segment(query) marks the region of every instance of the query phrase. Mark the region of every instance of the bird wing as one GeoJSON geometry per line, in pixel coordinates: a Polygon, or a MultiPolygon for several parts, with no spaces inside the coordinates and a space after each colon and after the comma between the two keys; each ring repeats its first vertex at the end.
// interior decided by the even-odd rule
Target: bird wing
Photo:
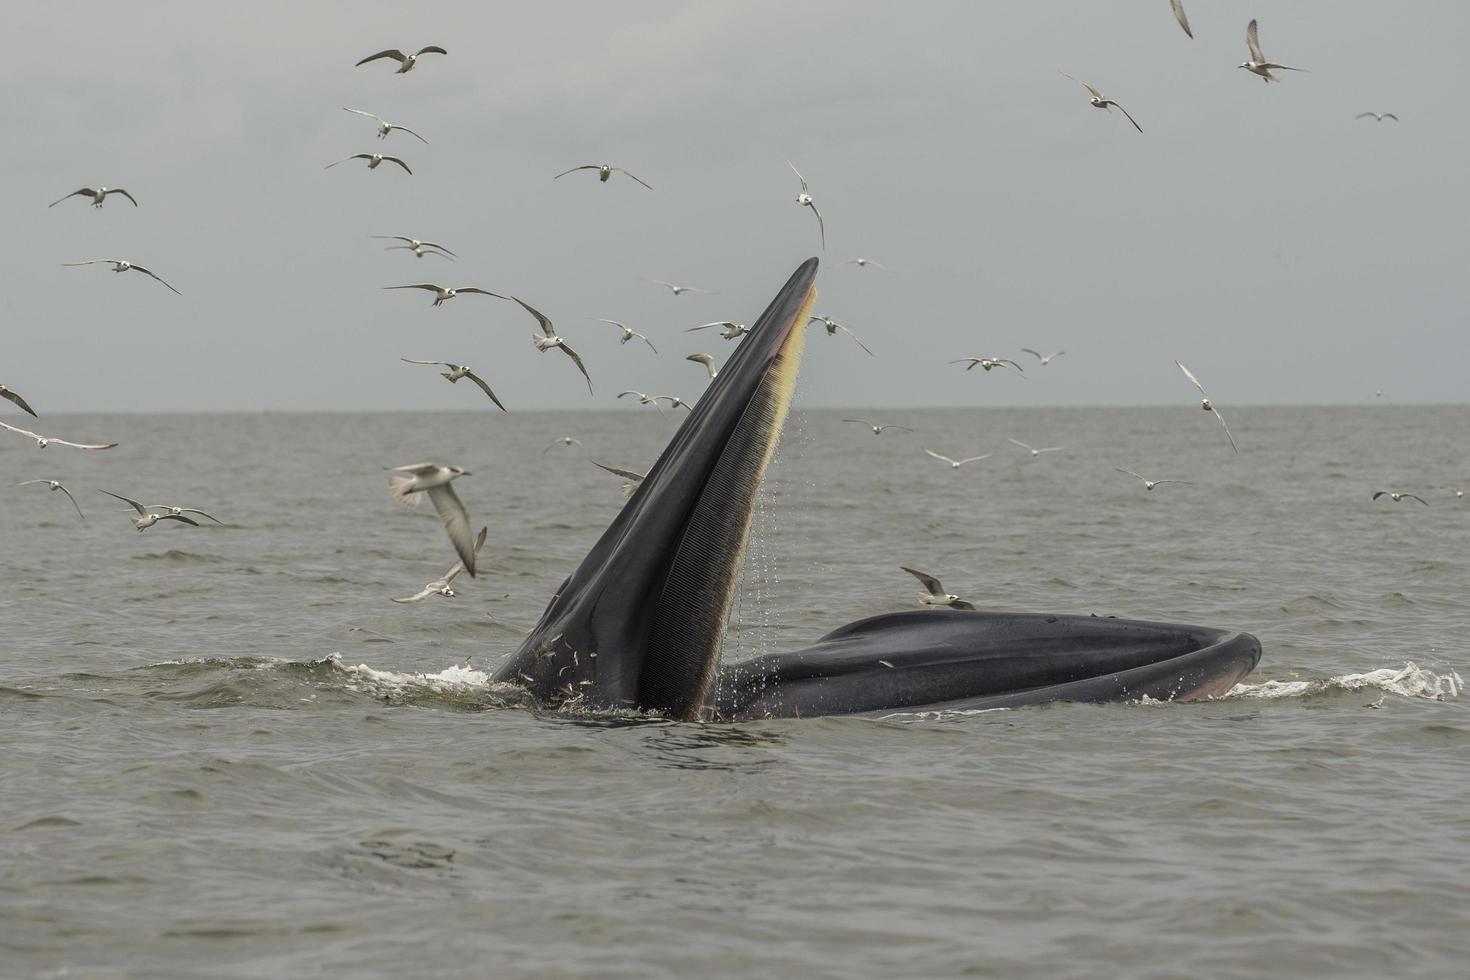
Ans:
{"type": "Polygon", "coordinates": [[[1045,358],[1036,350],[1028,348],[1020,348],[1023,352],[1031,354],[1039,360],[1045,360],[1045,358]]]}
{"type": "Polygon", "coordinates": [[[1428,507],[1427,502],[1417,495],[1410,493],[1403,493],[1401,496],[1405,498],[1413,499],[1428,507]]]}
{"type": "Polygon", "coordinates": [[[1036,451],[1029,445],[1019,440],[1008,437],[1008,441],[1033,453],[1036,451]]]}
{"type": "Polygon", "coordinates": [[[8,399],[26,412],[34,417],[39,417],[36,413],[20,394],[7,388],[0,387],[0,396],[8,399]]]}
{"type": "Polygon", "coordinates": [[[971,369],[983,359],[980,358],[968,357],[948,361],[949,364],[970,362],[967,368],[967,371],[971,369]]]}
{"type": "Polygon", "coordinates": [[[552,322],[546,316],[517,297],[511,296],[510,298],[520,305],[537,320],[544,334],[548,337],[554,337],[556,336],[552,322]]]}
{"type": "Polygon", "coordinates": [[[589,387],[589,393],[593,393],[592,381],[588,373],[584,363],[579,355],[563,341],[557,346],[572,359],[580,371],[586,379],[589,387]]]}
{"type": "Polygon", "coordinates": [[[806,180],[792,163],[788,159],[788,165],[798,177],[803,192],[808,192],[808,184],[806,180]]]}
{"type": "Polygon", "coordinates": [[[912,432],[916,431],[913,428],[896,424],[885,424],[879,426],[880,431],[885,431],[889,429],[894,429],[912,432]]]}
{"type": "Polygon", "coordinates": [[[1174,360],[1176,364],[1188,379],[1204,397],[1208,398],[1208,394],[1200,383],[1190,370],[1177,360],[1174,360]]]}
{"type": "Polygon", "coordinates": [[[405,358],[400,358],[400,360],[409,363],[434,366],[444,366],[453,370],[457,367],[449,362],[444,362],[428,360],[424,360],[405,358]]]}
{"type": "Polygon", "coordinates": [[[1378,114],[1371,112],[1364,112],[1356,115],[1355,120],[1361,119],[1367,117],[1372,117],[1376,119],[1378,118],[1378,114]]]}
{"type": "Polygon", "coordinates": [[[615,167],[612,169],[623,173],[649,189],[652,190],[652,187],[644,181],[625,169],[620,167],[615,167]]]}
{"type": "Polygon", "coordinates": [[[840,421],[846,422],[862,424],[872,427],[877,426],[877,423],[865,419],[849,418],[845,418],[840,421]]]}
{"type": "Polygon", "coordinates": [[[447,55],[447,51],[442,47],[435,45],[422,47],[416,54],[416,56],[426,53],[438,53],[447,55]]]}
{"type": "Polygon", "coordinates": [[[840,329],[853,339],[855,343],[871,356],[875,356],[871,350],[864,344],[846,327],[840,324],[837,324],[839,330],[840,329]]]}
{"type": "Polygon", "coordinates": [[[390,161],[395,163],[404,169],[408,174],[412,175],[412,171],[402,159],[395,157],[386,155],[381,158],[386,161],[390,161]]]}
{"type": "Polygon", "coordinates": [[[1399,121],[1399,118],[1395,114],[1391,113],[1383,113],[1380,119],[1391,119],[1395,121],[1399,121]]]}
{"type": "Polygon", "coordinates": [[[1221,423],[1225,431],[1234,451],[1238,454],[1238,448],[1225,420],[1219,411],[1212,404],[1211,411],[1221,423]]]}
{"type": "Polygon", "coordinates": [[[1112,105],[1118,107],[1141,134],[1143,132],[1141,127],[1126,109],[1114,101],[1112,105]]]}
{"type": "Polygon", "coordinates": [[[961,465],[975,461],[980,461],[989,458],[992,454],[984,454],[979,456],[971,457],[957,461],[961,465]]]}
{"type": "Polygon", "coordinates": [[[645,478],[646,474],[636,472],[631,470],[610,466],[591,460],[597,466],[608,472],[634,482],[640,482],[645,478]]]}
{"type": "Polygon", "coordinates": [[[183,512],[197,514],[206,518],[215,523],[223,526],[224,522],[201,510],[196,508],[183,507],[179,509],[183,512]]]}
{"type": "Polygon", "coordinates": [[[1259,63],[1265,61],[1259,45],[1258,36],[1258,28],[1256,19],[1252,19],[1248,24],[1246,35],[1246,41],[1252,61],[1259,63]]]}
{"type": "Polygon", "coordinates": [[[140,516],[147,516],[147,512],[142,504],[133,499],[104,490],[99,489],[98,491],[130,504],[140,516]]]}
{"type": "Polygon", "coordinates": [[[627,395],[634,395],[641,399],[646,399],[647,397],[644,393],[634,390],[625,390],[618,395],[617,398],[621,398],[627,395]]]}
{"type": "Polygon", "coordinates": [[[507,411],[504,406],[497,397],[486,382],[472,371],[467,371],[465,375],[467,377],[485,392],[490,399],[503,411],[507,411]]]}
{"type": "Polygon", "coordinates": [[[948,463],[955,465],[956,461],[951,458],[933,451],[926,448],[924,451],[930,456],[948,463]]]}
{"type": "Polygon", "coordinates": [[[401,472],[410,473],[416,476],[424,476],[438,471],[439,467],[437,464],[430,462],[415,464],[411,464],[390,468],[395,472],[401,472]]]}
{"type": "Polygon", "coordinates": [[[93,260],[87,260],[80,262],[61,263],[67,267],[73,267],[82,266],[90,264],[99,264],[108,263],[117,264],[120,260],[112,259],[97,259],[93,260]]]}
{"type": "Polygon", "coordinates": [[[0,428],[20,434],[24,435],[30,438],[40,440],[42,437],[35,433],[0,421],[0,428]]]}
{"type": "Polygon", "coordinates": [[[82,512],[76,500],[69,490],[59,483],[57,483],[57,488],[61,490],[72,502],[80,518],[85,521],[85,517],[82,512]]]}
{"type": "Polygon", "coordinates": [[[419,243],[424,247],[438,250],[450,256],[456,256],[456,253],[439,244],[425,241],[419,243]]]}
{"type": "MultiPolygon", "coordinates": [[[[391,235],[370,235],[366,236],[373,239],[396,240],[402,241],[411,244],[416,240],[405,236],[391,235]]],[[[347,110],[350,111],[358,111],[356,110],[347,110]]],[[[429,244],[427,243],[419,243],[422,244],[429,244]]]]}
{"type": "Polygon", "coordinates": [[[645,342],[656,355],[658,353],[656,348],[649,339],[645,336],[634,331],[634,335],[645,342]]]}
{"type": "Polygon", "coordinates": [[[179,295],[183,295],[178,290],[158,275],[139,265],[133,264],[130,270],[140,272],[153,278],[163,284],[172,291],[179,295]]]}
{"type": "Polygon", "coordinates": [[[138,203],[129,192],[121,188],[112,188],[107,191],[108,194],[116,193],[120,194],[126,198],[137,207],[138,203]]]}
{"type": "Polygon", "coordinates": [[[949,604],[951,608],[970,611],[977,611],[977,607],[965,600],[957,599],[949,604]]]}
{"type": "MultiPolygon", "coordinates": [[[[392,289],[415,288],[431,290],[437,293],[443,291],[442,287],[431,283],[421,283],[417,284],[409,284],[386,287],[381,287],[385,289],[392,289]]],[[[441,363],[439,362],[429,362],[432,363],[441,363]]]]}
{"type": "Polygon", "coordinates": [[[62,445],[83,450],[104,450],[117,447],[118,443],[100,444],[81,444],[57,438],[48,438],[48,442],[59,445],[62,445]]]}
{"type": "Polygon", "coordinates": [[[95,198],[96,193],[94,189],[83,187],[49,204],[47,208],[52,207],[73,196],[82,195],[91,196],[95,198]]]}
{"type": "MultiPolygon", "coordinates": [[[[368,117],[376,120],[382,124],[387,125],[386,120],[376,114],[362,110],[355,109],[347,107],[341,107],[344,111],[368,117]]],[[[369,236],[372,237],[397,237],[395,236],[369,236]]]]}
{"type": "Polygon", "coordinates": [[[822,248],[825,249],[825,231],[823,218],[814,203],[808,205],[816,217],[819,223],[819,230],[821,237],[822,248]]]}
{"type": "MultiPolygon", "coordinates": [[[[596,170],[600,170],[599,165],[589,164],[587,165],[579,165],[555,175],[553,179],[558,179],[563,176],[577,171],[591,169],[596,170]]],[[[660,283],[666,285],[672,285],[667,283],[660,283]]]]}
{"type": "Polygon", "coordinates": [[[1377,491],[1372,495],[1372,500],[1376,500],[1385,495],[1389,495],[1389,492],[1385,491],[1377,491]]]}
{"type": "MultiPolygon", "coordinates": [[[[1115,467],[1115,471],[1124,473],[1138,479],[1143,482],[1148,483],[1147,479],[1133,471],[1115,467]]],[[[1162,481],[1154,481],[1158,483],[1162,481]]]]}
{"type": "Polygon", "coordinates": [[[456,293],[469,293],[486,295],[496,298],[506,299],[509,298],[478,287],[456,287],[456,293]]]}
{"type": "Polygon", "coordinates": [[[1081,85],[1089,91],[1093,97],[1099,100],[1103,100],[1103,96],[1098,90],[1088,83],[1081,80],[1067,73],[1063,72],[1061,73],[1081,85]]]}
{"type": "Polygon", "coordinates": [[[900,566],[901,569],[916,577],[928,592],[933,596],[946,597],[947,593],[938,579],[933,576],[906,566],[900,566]]]}
{"type": "Polygon", "coordinates": [[[1176,19],[1181,27],[1188,37],[1193,38],[1193,34],[1183,7],[1181,0],[1170,0],[1171,6],[1176,19]]]}
{"type": "Polygon", "coordinates": [[[438,591],[434,586],[438,583],[429,583],[419,592],[412,596],[400,598],[395,597],[391,600],[397,603],[415,603],[438,591]]]}
{"type": "Polygon", "coordinates": [[[355,64],[355,67],[383,58],[391,58],[401,63],[405,62],[407,58],[399,49],[389,49],[371,55],[364,58],[355,64]]]}
{"type": "Polygon", "coordinates": [[[686,328],[686,332],[692,332],[709,328],[718,327],[723,327],[729,325],[725,322],[711,322],[688,328],[686,328]]]}
{"type": "Polygon", "coordinates": [[[167,514],[165,515],[158,515],[158,520],[174,520],[182,522],[195,527],[199,526],[197,521],[179,514],[167,514]]]}
{"type": "Polygon", "coordinates": [[[475,577],[475,556],[471,529],[467,511],[450,483],[446,483],[427,488],[428,496],[444,524],[450,540],[471,577],[475,577]]]}

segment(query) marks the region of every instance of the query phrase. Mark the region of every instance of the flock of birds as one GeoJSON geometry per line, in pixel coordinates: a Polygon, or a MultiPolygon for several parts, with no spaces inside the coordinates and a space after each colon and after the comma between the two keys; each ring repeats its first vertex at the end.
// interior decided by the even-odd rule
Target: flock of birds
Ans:
{"type": "MultiPolygon", "coordinates": [[[[408,604],[433,596],[454,597],[453,581],[462,573],[476,574],[475,563],[489,530],[472,531],[473,524],[452,483],[469,473],[460,467],[429,462],[392,468],[388,481],[392,497],[412,507],[426,496],[440,517],[459,560],[442,577],[426,584],[418,593],[393,601],[408,604]]],[[[431,281],[382,287],[388,290],[419,290],[431,293],[434,309],[460,296],[475,295],[515,303],[537,323],[531,340],[539,352],[557,348],[582,375],[592,393],[593,380],[582,357],[560,336],[552,319],[519,297],[473,285],[448,287],[431,281]]],[[[196,507],[144,503],[119,493],[99,488],[98,492],[126,503],[137,516],[129,518],[139,532],[166,520],[198,527],[197,516],[218,524],[224,523],[196,507]]],[[[451,384],[467,378],[500,410],[508,411],[485,377],[463,363],[403,357],[405,363],[446,369],[438,373],[451,384]]],[[[1266,60],[1261,50],[1257,20],[1250,20],[1245,34],[1249,59],[1238,66],[1268,82],[1281,81],[1272,72],[1306,70],[1266,60]]],[[[458,255],[443,244],[401,235],[374,235],[368,237],[396,242],[385,249],[408,251],[420,260],[430,256],[453,262],[458,255]]],[[[901,565],[922,584],[921,605],[973,609],[971,604],[946,590],[935,576],[901,565]]],[[[396,74],[412,72],[425,54],[448,55],[445,48],[430,44],[410,54],[398,49],[383,50],[357,61],[357,67],[380,61],[397,62],[396,74]]],[[[977,367],[1027,378],[1024,366],[1008,356],[991,354],[954,359],[968,372],[977,367]]],[[[74,197],[86,198],[99,210],[115,194],[138,207],[140,202],[125,188],[100,186],[80,188],[47,205],[52,208],[74,197]]],[[[0,421],[0,429],[31,439],[41,448],[55,445],[90,451],[110,450],[118,443],[83,443],[47,436],[0,421]]],[[[1175,364],[1198,393],[1200,410],[1213,414],[1234,452],[1240,451],[1225,419],[1196,375],[1176,359],[1175,364]]],[[[554,181],[578,172],[594,172],[602,184],[618,173],[653,192],[653,185],[623,167],[607,163],[585,163],[553,175],[554,181]]],[[[139,272],[155,280],[178,295],[183,293],[157,273],[127,259],[102,258],[63,263],[67,267],[110,264],[114,273],[139,272]]],[[[429,141],[416,131],[365,110],[343,106],[344,111],[373,120],[380,141],[401,132],[427,146],[429,141]]],[[[812,212],[825,250],[825,223],[807,180],[790,160],[786,161],[800,185],[794,203],[812,212]]],[[[692,403],[677,395],[648,393],[627,388],[617,398],[635,397],[640,405],[692,410],[692,403]]],[[[1087,90],[1091,106],[1108,111],[1116,107],[1141,134],[1144,129],[1123,106],[1089,83],[1062,72],[1087,90]]],[[[401,157],[377,152],[356,154],[326,165],[326,170],[354,160],[364,160],[371,171],[387,161],[412,176],[411,166],[401,157]]],[[[720,319],[686,328],[687,332],[717,330],[720,338],[735,341],[750,331],[744,323],[720,319]]],[[[831,337],[843,332],[867,354],[876,356],[845,324],[827,315],[813,313],[807,325],[821,325],[831,337]]],[[[656,356],[659,350],[649,337],[616,319],[592,318],[617,329],[622,346],[639,339],[656,356]]],[[[86,518],[71,491],[53,478],[23,480],[16,486],[40,486],[66,495],[82,521],[86,518]]],[[[629,496],[645,474],[591,460],[596,465],[623,480],[623,493],[629,496]]],[[[990,458],[994,453],[955,458],[925,447],[924,453],[954,469],[990,458]]],[[[889,431],[914,432],[910,427],[851,417],[842,421],[867,427],[875,437],[889,431]]],[[[1114,469],[1142,483],[1146,492],[1164,485],[1188,485],[1186,481],[1149,478],[1122,466],[1114,469]]],[[[709,381],[718,376],[718,360],[708,352],[686,354],[686,359],[704,367],[709,381]]],[[[35,418],[40,416],[19,392],[0,384],[0,396],[35,418]]],[[[714,294],[697,287],[650,278],[649,283],[668,289],[675,298],[687,293],[714,294]]],[[[1371,499],[1410,500],[1429,505],[1420,495],[1400,490],[1379,490],[1371,499]]],[[[1033,457],[1065,451],[1061,446],[1034,447],[1011,437],[1008,441],[1033,457]]],[[[1195,37],[1180,0],[1170,0],[1174,16],[1187,36],[1195,37]]],[[[1045,354],[1031,348],[1020,348],[1044,369],[1066,351],[1045,354]]],[[[881,262],[863,256],[846,260],[843,265],[888,270],[881,262]]],[[[1399,121],[1396,114],[1364,112],[1354,118],[1399,121]]],[[[578,439],[565,435],[547,447],[579,445],[578,439]]],[[[1451,487],[1458,498],[1466,491],[1451,487]]]]}

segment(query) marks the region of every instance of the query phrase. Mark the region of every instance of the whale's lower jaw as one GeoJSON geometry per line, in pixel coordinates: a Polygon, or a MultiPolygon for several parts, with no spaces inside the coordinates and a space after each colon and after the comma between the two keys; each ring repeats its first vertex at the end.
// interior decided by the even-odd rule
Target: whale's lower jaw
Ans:
{"type": "Polygon", "coordinates": [[[901,710],[983,710],[1058,701],[1114,702],[1150,700],[1198,700],[1222,695],[1255,668],[1262,650],[1251,634],[1189,626],[1078,616],[918,610],[874,617],[840,628],[806,649],[756,658],[724,669],[718,679],[715,715],[723,720],[815,716],[901,710]]]}

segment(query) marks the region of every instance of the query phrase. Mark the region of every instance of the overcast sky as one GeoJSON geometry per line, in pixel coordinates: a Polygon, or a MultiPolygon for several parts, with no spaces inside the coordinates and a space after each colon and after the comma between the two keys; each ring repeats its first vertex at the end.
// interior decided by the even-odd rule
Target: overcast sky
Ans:
{"type": "Polygon", "coordinates": [[[1166,2],[751,2],[218,4],[191,0],[123,8],[111,3],[11,5],[0,109],[6,176],[0,198],[4,342],[0,379],[47,411],[464,408],[483,395],[397,360],[401,356],[469,362],[514,409],[611,406],[624,387],[696,397],[705,382],[687,352],[729,353],[729,342],[683,328],[718,318],[750,322],[804,257],[821,255],[818,309],[846,323],[878,356],[814,330],[804,360],[801,406],[1162,404],[1193,399],[1172,359],[1190,364],[1221,404],[1364,403],[1379,389],[1398,403],[1464,401],[1470,355],[1465,111],[1470,4],[1186,0],[1196,40],[1181,33],[1166,2]],[[564,356],[531,347],[532,320],[513,304],[467,295],[433,310],[429,293],[380,289],[424,280],[514,293],[546,312],[589,364],[595,398],[564,356]],[[1267,58],[1311,70],[1269,86],[1238,68],[1253,15],[1267,58]],[[459,262],[386,251],[369,234],[405,234],[446,243],[459,262]],[[388,62],[352,66],[372,51],[446,46],[403,76],[388,62]],[[62,193],[97,184],[127,187],[141,207],[115,196],[98,212],[79,197],[46,209],[62,193]],[[1028,379],[945,364],[972,353],[1023,359],[1028,379]],[[183,297],[142,276],[61,262],[126,257],[169,279],[183,297]],[[807,177],[828,229],[824,252],[813,215],[797,206],[788,157],[807,177]],[[552,182],[559,170],[601,160],[627,167],[656,188],[580,172],[552,182]],[[1096,109],[1065,69],[1126,106],[1145,131],[1096,109]],[[380,144],[372,123],[339,107],[360,107],[416,129],[431,145],[397,132],[380,144]],[[353,164],[322,169],[353,152],[401,154],[415,172],[353,164]],[[615,330],[588,318],[623,319],[660,347],[618,346],[615,330]],[[645,276],[718,291],[673,297],[645,276]],[[1041,369],[1020,348],[1069,353],[1041,369]],[[1353,120],[1365,110],[1397,112],[1402,123],[1353,120]],[[841,265],[858,255],[879,259],[895,271],[841,265]]]}

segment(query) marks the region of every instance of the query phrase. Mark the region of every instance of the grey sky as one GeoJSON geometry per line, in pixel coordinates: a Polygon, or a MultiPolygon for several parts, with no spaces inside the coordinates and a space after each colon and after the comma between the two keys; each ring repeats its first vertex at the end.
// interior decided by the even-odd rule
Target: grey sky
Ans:
{"type": "Polygon", "coordinates": [[[1221,405],[1365,401],[1378,388],[1397,401],[1463,401],[1469,348],[1463,99],[1470,6],[1423,2],[1404,12],[1370,2],[1185,2],[1197,39],[1180,32],[1166,2],[730,3],[365,4],[24,4],[9,12],[0,119],[7,167],[0,203],[5,353],[0,378],[42,411],[467,408],[480,394],[397,360],[402,356],[469,362],[514,409],[609,406],[624,387],[696,397],[705,382],[686,352],[729,353],[729,342],[682,328],[714,319],[752,320],[801,258],[822,254],[818,309],[848,324],[879,356],[813,330],[803,371],[801,406],[1188,404],[1194,395],[1171,361],[1190,364],[1221,405]],[[379,287],[427,280],[514,293],[546,312],[584,356],[598,389],[594,398],[565,356],[533,350],[530,319],[515,305],[472,295],[431,310],[429,294],[379,287]],[[945,364],[968,354],[1019,354],[1020,346],[1070,352],[1027,380],[945,364]],[[1270,87],[1242,70],[1245,22],[1255,15],[1267,57],[1311,69],[1270,87]],[[462,256],[456,263],[386,251],[365,235],[402,233],[444,242],[462,256]],[[356,59],[386,47],[446,46],[402,77],[385,61],[354,69],[356,59]],[[141,262],[180,288],[182,299],[142,276],[60,264],[105,256],[141,262]],[[114,196],[99,213],[79,198],[46,210],[64,192],[100,183],[130,189],[141,208],[114,196]],[[580,173],[552,182],[561,169],[604,160],[628,167],[657,189],[580,173]],[[1095,109],[1061,68],[1127,106],[1146,132],[1095,109]],[[339,110],[358,106],[414,128],[431,146],[399,133],[380,144],[370,122],[339,110]],[[805,173],[828,225],[825,253],[785,160],[805,173]],[[372,150],[402,155],[415,175],[355,163],[323,171],[328,162],[372,150]],[[622,319],[654,340],[659,358],[589,317],[622,319]],[[685,281],[720,293],[675,297],[639,277],[685,281]],[[860,254],[888,263],[895,273],[838,264],[860,254]],[[1401,124],[1353,120],[1364,110],[1398,112],[1401,124]]]}

